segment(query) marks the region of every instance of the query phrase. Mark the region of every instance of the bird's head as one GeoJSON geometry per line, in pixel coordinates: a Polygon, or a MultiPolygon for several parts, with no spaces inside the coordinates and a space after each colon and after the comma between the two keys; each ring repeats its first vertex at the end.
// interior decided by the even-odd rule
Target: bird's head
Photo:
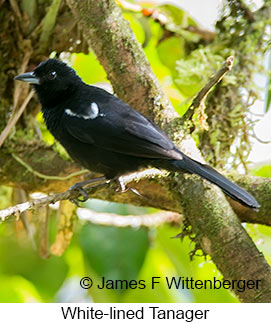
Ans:
{"type": "Polygon", "coordinates": [[[27,82],[34,85],[34,87],[43,106],[49,98],[55,102],[69,94],[75,88],[76,84],[81,84],[81,80],[74,70],[68,66],[63,62],[56,59],[48,59],[37,66],[33,71],[21,74],[15,77],[15,81],[16,80],[27,82]]]}

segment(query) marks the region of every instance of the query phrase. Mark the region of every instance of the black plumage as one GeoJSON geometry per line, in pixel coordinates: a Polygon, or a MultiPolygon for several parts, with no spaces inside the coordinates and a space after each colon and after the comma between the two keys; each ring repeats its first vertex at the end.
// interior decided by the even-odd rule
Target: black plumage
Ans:
{"type": "Polygon", "coordinates": [[[259,204],[253,196],[237,185],[230,181],[211,167],[200,163],[190,158],[181,152],[159,127],[147,118],[113,95],[99,88],[85,84],[79,77],[74,70],[62,62],[55,59],[48,59],[35,68],[34,71],[19,75],[15,79],[25,81],[33,84],[42,107],[42,112],[48,129],[58,141],[62,144],[73,159],[89,170],[104,174],[107,179],[116,179],[122,175],[135,171],[142,167],[153,166],[166,169],[170,171],[177,171],[194,173],[218,186],[228,195],[242,204],[255,209],[259,208],[259,204]]]}

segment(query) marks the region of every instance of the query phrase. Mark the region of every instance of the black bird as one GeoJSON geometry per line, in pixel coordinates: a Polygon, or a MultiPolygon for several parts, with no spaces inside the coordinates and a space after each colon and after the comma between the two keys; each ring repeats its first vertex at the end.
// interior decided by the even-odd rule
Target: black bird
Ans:
{"type": "Polygon", "coordinates": [[[194,173],[220,187],[225,193],[245,206],[255,209],[260,207],[255,198],[246,191],[226,178],[209,166],[196,161],[182,153],[157,125],[122,101],[104,90],[84,83],[72,68],[68,67],[65,63],[55,59],[48,59],[37,66],[33,71],[16,76],[15,79],[33,84],[42,108],[42,112],[48,129],[58,141],[62,144],[73,159],[89,170],[103,174],[103,178],[108,180],[117,179],[122,175],[135,171],[143,167],[152,166],[172,171],[194,173]]]}

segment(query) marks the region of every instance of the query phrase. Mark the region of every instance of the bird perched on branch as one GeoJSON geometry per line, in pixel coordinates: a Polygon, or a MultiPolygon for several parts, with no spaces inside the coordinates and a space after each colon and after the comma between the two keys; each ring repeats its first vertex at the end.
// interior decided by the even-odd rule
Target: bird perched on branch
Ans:
{"type": "MultiPolygon", "coordinates": [[[[58,141],[62,144],[73,159],[89,170],[103,174],[102,180],[116,180],[122,175],[136,171],[142,167],[153,166],[175,172],[195,173],[205,179],[221,188],[225,193],[245,206],[255,209],[259,208],[259,204],[253,196],[243,189],[229,180],[209,166],[196,161],[187,156],[179,150],[160,128],[142,114],[136,111],[127,104],[104,90],[84,83],[72,68],[68,67],[65,63],[55,59],[48,59],[36,67],[33,71],[16,76],[15,79],[33,84],[42,108],[44,119],[48,129],[58,141]]],[[[75,188],[79,189],[91,181],[76,183],[75,188]]]]}

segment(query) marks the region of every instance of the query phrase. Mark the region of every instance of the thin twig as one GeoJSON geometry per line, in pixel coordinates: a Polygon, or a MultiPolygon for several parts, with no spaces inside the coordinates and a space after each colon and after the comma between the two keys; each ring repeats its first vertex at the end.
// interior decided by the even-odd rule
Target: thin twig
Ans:
{"type": "Polygon", "coordinates": [[[13,117],[9,119],[8,123],[2,132],[0,136],[0,147],[2,146],[10,131],[17,122],[24,111],[26,107],[30,101],[34,94],[34,90],[31,90],[28,95],[19,109],[13,117]]]}
{"type": "Polygon", "coordinates": [[[242,0],[240,0],[240,6],[244,11],[247,17],[249,22],[254,22],[255,20],[253,12],[246,6],[242,0]]]}
{"type": "Polygon", "coordinates": [[[43,206],[39,211],[39,226],[38,230],[40,231],[40,240],[39,253],[41,257],[41,258],[45,259],[49,258],[50,254],[48,248],[48,233],[49,215],[49,211],[48,206],[43,206]]]}
{"type": "Polygon", "coordinates": [[[11,153],[12,157],[19,163],[23,166],[30,172],[32,173],[36,176],[43,179],[50,180],[56,180],[65,181],[76,176],[78,176],[89,172],[88,170],[84,169],[73,173],[67,176],[61,177],[63,176],[56,176],[46,175],[39,172],[35,170],[29,165],[26,163],[19,157],[13,153],[11,153]]]}
{"type": "Polygon", "coordinates": [[[20,11],[20,9],[16,0],[9,0],[11,7],[19,21],[23,20],[22,19],[22,15],[20,11]]]}
{"type": "Polygon", "coordinates": [[[221,69],[213,76],[209,79],[208,83],[204,86],[193,100],[193,101],[189,108],[183,117],[184,120],[191,120],[195,110],[201,105],[202,105],[207,96],[214,85],[216,85],[224,76],[228,71],[230,71],[233,65],[234,58],[233,56],[229,56],[226,60],[221,69]]]}
{"type": "MultiPolygon", "coordinates": [[[[19,109],[17,108],[20,97],[23,91],[24,88],[25,90],[25,85],[21,83],[17,84],[15,87],[13,98],[13,109],[7,124],[0,136],[0,147],[1,147],[8,136],[11,130],[15,125],[24,111],[29,102],[33,96],[34,94],[34,90],[30,91],[30,92],[24,101],[19,109]]],[[[24,41],[24,50],[25,54],[21,65],[20,73],[24,73],[26,69],[30,59],[32,52],[32,51],[29,47],[30,41],[24,41]]]]}
{"type": "Polygon", "coordinates": [[[47,196],[42,198],[36,199],[26,202],[17,205],[0,211],[0,221],[5,221],[8,217],[13,216],[19,217],[21,214],[27,210],[31,210],[41,206],[50,205],[48,204],[54,203],[58,201],[65,200],[71,198],[71,195],[73,195],[72,198],[77,198],[80,194],[81,193],[75,194],[78,192],[72,191],[67,191],[69,190],[65,191],[65,192],[47,196]]]}
{"type": "MultiPolygon", "coordinates": [[[[37,246],[34,237],[34,230],[33,226],[29,223],[29,213],[28,211],[22,213],[20,218],[27,233],[31,243],[34,250],[37,250],[37,246]]],[[[22,189],[16,188],[14,188],[13,193],[13,200],[16,202],[21,202],[19,203],[26,202],[27,200],[27,196],[26,192],[22,189]]]]}
{"type": "Polygon", "coordinates": [[[110,213],[102,213],[96,212],[88,209],[82,208],[77,209],[77,214],[80,220],[86,220],[96,224],[108,226],[123,227],[131,227],[135,228],[142,227],[155,227],[159,226],[164,223],[175,223],[179,225],[182,220],[182,216],[178,213],[170,212],[159,212],[151,214],[137,215],[129,215],[123,216],[110,213]]]}
{"type": "Polygon", "coordinates": [[[235,10],[240,9],[243,11],[249,22],[254,22],[255,20],[253,13],[242,0],[238,0],[232,1],[233,0],[228,0],[229,4],[229,6],[234,8],[235,10]]]}
{"type": "MultiPolygon", "coordinates": [[[[177,31],[179,30],[178,29],[182,30],[181,26],[175,26],[176,31],[170,30],[168,29],[167,25],[169,21],[166,15],[161,12],[160,10],[149,8],[142,7],[141,5],[137,4],[131,3],[125,0],[116,0],[116,1],[123,9],[138,13],[141,12],[145,17],[150,18],[151,18],[160,25],[162,29],[164,29],[165,33],[159,41],[159,43],[163,40],[168,38],[169,37],[173,36],[177,36],[181,33],[177,31]]],[[[189,26],[183,29],[198,35],[207,41],[211,41],[215,39],[216,33],[213,32],[205,29],[203,29],[197,26],[189,26]]],[[[172,21],[171,24],[172,26],[172,21]]]]}
{"type": "Polygon", "coordinates": [[[53,0],[47,13],[43,21],[39,44],[39,50],[38,50],[41,54],[48,46],[49,40],[54,30],[54,28],[61,1],[62,0],[53,0]]]}
{"type": "MultiPolygon", "coordinates": [[[[21,50],[25,53],[20,67],[18,71],[18,75],[25,72],[27,68],[33,52],[31,41],[28,39],[22,41],[22,44],[20,44],[21,48],[21,50]]],[[[29,84],[28,84],[21,82],[15,82],[15,87],[13,97],[13,107],[12,112],[10,118],[11,119],[14,117],[18,110],[18,104],[22,93],[25,94],[26,89],[29,88],[29,84]]]]}
{"type": "MultiPolygon", "coordinates": [[[[0,211],[0,222],[7,220],[10,216],[15,216],[19,218],[20,215],[27,210],[32,210],[41,206],[46,206],[52,203],[56,203],[57,201],[77,199],[81,195],[79,191],[73,190],[67,190],[67,191],[32,200],[27,202],[16,205],[0,211]]],[[[148,169],[143,171],[127,175],[128,176],[122,176],[122,183],[127,184],[133,181],[137,182],[138,181],[144,178],[150,178],[159,175],[163,174],[164,172],[157,169],[148,169]]],[[[88,187],[90,188],[85,188],[86,192],[89,194],[93,192],[93,187],[88,187]]],[[[102,188],[109,183],[102,183],[98,188],[102,188]]]]}
{"type": "Polygon", "coordinates": [[[67,201],[61,201],[59,204],[58,213],[58,217],[57,232],[54,243],[51,245],[50,250],[53,255],[57,256],[61,256],[67,248],[69,245],[72,239],[73,235],[73,230],[76,219],[77,221],[76,212],[76,206],[71,204],[67,201]]]}
{"type": "Polygon", "coordinates": [[[208,30],[206,29],[201,28],[197,26],[194,26],[190,25],[184,29],[190,32],[198,35],[202,38],[206,40],[207,41],[213,41],[215,39],[216,35],[216,33],[208,30]]]}

